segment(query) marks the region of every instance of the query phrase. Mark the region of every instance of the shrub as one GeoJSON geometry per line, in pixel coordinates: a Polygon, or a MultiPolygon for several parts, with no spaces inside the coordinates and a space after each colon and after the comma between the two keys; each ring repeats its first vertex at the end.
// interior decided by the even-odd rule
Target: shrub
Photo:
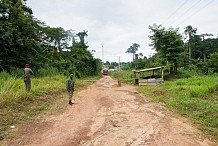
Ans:
{"type": "Polygon", "coordinates": [[[9,78],[10,76],[11,78],[10,74],[5,71],[1,71],[3,72],[0,72],[0,78],[1,80],[5,80],[9,78]]]}
{"type": "Polygon", "coordinates": [[[47,68],[41,68],[37,71],[36,75],[40,77],[53,76],[60,74],[59,73],[58,69],[57,69],[53,67],[49,67],[47,68]]]}

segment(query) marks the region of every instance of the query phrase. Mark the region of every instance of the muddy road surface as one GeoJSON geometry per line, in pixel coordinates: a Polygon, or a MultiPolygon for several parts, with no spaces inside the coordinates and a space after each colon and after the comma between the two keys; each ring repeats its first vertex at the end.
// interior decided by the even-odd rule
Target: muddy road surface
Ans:
{"type": "Polygon", "coordinates": [[[108,76],[106,76],[87,88],[74,95],[75,99],[75,103],[72,107],[67,104],[67,98],[65,103],[67,107],[64,111],[58,113],[45,116],[38,121],[38,120],[25,126],[19,128],[17,136],[16,136],[5,144],[8,145],[46,146],[204,146],[217,145],[211,141],[185,119],[174,115],[170,112],[162,105],[153,103],[137,93],[136,87],[129,85],[123,85],[118,87],[117,82],[108,76]]]}

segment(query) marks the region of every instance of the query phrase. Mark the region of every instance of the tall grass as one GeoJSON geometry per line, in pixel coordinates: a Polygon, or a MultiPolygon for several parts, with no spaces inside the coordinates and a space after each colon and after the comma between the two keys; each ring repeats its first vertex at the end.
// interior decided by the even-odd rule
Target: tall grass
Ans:
{"type": "Polygon", "coordinates": [[[58,76],[39,78],[32,78],[32,87],[30,93],[27,94],[25,90],[25,85],[23,79],[24,78],[17,78],[13,76],[12,76],[5,72],[1,72],[0,75],[0,112],[1,110],[0,119],[0,139],[4,139],[4,137],[8,134],[4,132],[13,124],[17,124],[22,121],[28,119],[29,116],[34,115],[43,110],[47,108],[49,105],[51,103],[57,99],[56,95],[50,97],[46,96],[43,97],[44,94],[51,93],[57,93],[65,90],[65,83],[66,77],[64,76],[58,76]]]}
{"type": "Polygon", "coordinates": [[[1,71],[3,72],[0,72],[0,78],[1,82],[3,80],[5,80],[11,77],[10,74],[5,71],[1,71]]]}
{"type": "Polygon", "coordinates": [[[22,69],[18,68],[12,68],[10,72],[11,75],[18,78],[24,77],[23,76],[24,71],[22,69]]]}
{"type": "MultiPolygon", "coordinates": [[[[22,121],[28,119],[30,115],[31,116],[35,115],[47,108],[51,103],[55,101],[59,97],[56,97],[54,93],[56,93],[64,91],[65,87],[65,81],[66,77],[62,76],[58,76],[39,78],[32,78],[32,87],[30,93],[26,93],[25,88],[24,82],[22,78],[17,78],[12,76],[8,77],[8,75],[6,79],[6,77],[0,79],[0,112],[1,110],[0,119],[0,139],[2,139],[8,135],[5,132],[10,126],[15,124],[16,125],[22,121]],[[51,96],[46,96],[47,92],[51,94],[51,96]]],[[[61,95],[59,98],[62,97],[61,95]]]]}
{"type": "Polygon", "coordinates": [[[129,71],[113,71],[109,72],[109,75],[114,78],[119,80],[125,83],[134,83],[134,75],[132,71],[128,70],[129,71]]]}
{"type": "MultiPolygon", "coordinates": [[[[65,98],[67,99],[64,95],[66,96],[65,82],[68,77],[61,75],[54,75],[58,72],[50,70],[48,71],[44,69],[40,71],[40,75],[47,75],[43,77],[31,77],[32,84],[30,92],[26,94],[23,78],[18,78],[9,74],[5,71],[0,73],[0,112],[1,110],[0,117],[0,140],[7,137],[7,129],[12,125],[16,125],[21,122],[26,120],[30,117],[35,115],[47,109],[55,103],[57,99],[65,98]],[[45,74],[49,72],[51,74],[45,74]]],[[[77,91],[84,88],[93,82],[83,82],[75,78],[76,83],[75,84],[75,91],[77,91]]]]}
{"type": "Polygon", "coordinates": [[[15,77],[9,77],[6,79],[1,79],[0,82],[0,106],[5,106],[1,104],[5,104],[6,100],[7,102],[11,102],[20,96],[23,95],[24,91],[23,93],[21,89],[22,88],[22,84],[20,79],[16,79],[15,77]]]}
{"type": "Polygon", "coordinates": [[[61,74],[60,73],[57,68],[51,67],[47,67],[49,68],[41,68],[37,71],[36,75],[39,77],[53,76],[57,75],[61,74]]]}
{"type": "Polygon", "coordinates": [[[19,100],[24,100],[40,93],[52,90],[63,89],[65,88],[65,81],[66,77],[62,76],[56,76],[40,78],[32,78],[31,81],[32,82],[31,91],[27,96],[27,94],[25,90],[25,86],[24,82],[22,78],[17,78],[10,76],[12,77],[10,77],[6,79],[1,79],[0,82],[0,106],[3,107],[18,101],[19,100]]]}
{"type": "MultiPolygon", "coordinates": [[[[114,78],[119,80],[125,83],[132,83],[136,82],[134,80],[136,79],[134,78],[138,78],[138,74],[136,74],[136,77],[135,76],[133,72],[134,71],[128,70],[124,70],[120,71],[115,71],[109,72],[109,75],[114,78]]],[[[145,72],[141,72],[140,74],[140,78],[145,77],[151,77],[153,75],[152,71],[149,71],[145,72]]],[[[159,71],[157,72],[156,70],[155,75],[161,76],[161,71],[159,71]]]]}
{"type": "MultiPolygon", "coordinates": [[[[193,72],[190,71],[188,72],[183,69],[179,69],[177,76],[173,76],[173,80],[163,82],[164,83],[153,86],[141,86],[138,88],[139,92],[143,94],[147,98],[149,98],[154,101],[163,103],[170,109],[179,113],[184,116],[189,118],[193,120],[199,127],[203,132],[213,135],[218,141],[218,75],[214,74],[209,76],[203,75],[195,71],[193,72]]],[[[130,72],[121,71],[123,72],[114,72],[110,74],[117,79],[126,79],[132,77],[130,72]]]]}
{"type": "Polygon", "coordinates": [[[145,95],[146,97],[150,98],[155,101],[164,103],[167,107],[173,110],[177,111],[183,115],[190,118],[194,121],[199,124],[201,129],[206,132],[216,137],[218,141],[218,75],[212,75],[210,76],[194,76],[189,78],[183,79],[179,79],[175,81],[168,82],[155,86],[143,86],[139,88],[139,91],[145,95]]]}

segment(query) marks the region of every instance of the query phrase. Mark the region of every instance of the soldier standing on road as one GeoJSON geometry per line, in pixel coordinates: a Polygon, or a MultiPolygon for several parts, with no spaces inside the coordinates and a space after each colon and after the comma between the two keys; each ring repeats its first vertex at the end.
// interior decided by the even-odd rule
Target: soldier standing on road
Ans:
{"type": "Polygon", "coordinates": [[[28,64],[26,64],[24,70],[24,79],[26,90],[26,92],[29,92],[31,88],[31,82],[30,75],[33,75],[34,74],[32,70],[30,69],[30,65],[28,64]]]}
{"type": "Polygon", "coordinates": [[[73,94],[74,90],[74,83],[73,78],[73,74],[70,74],[69,78],[66,80],[66,88],[68,92],[69,96],[69,104],[72,105],[73,104],[72,99],[73,94]]]}

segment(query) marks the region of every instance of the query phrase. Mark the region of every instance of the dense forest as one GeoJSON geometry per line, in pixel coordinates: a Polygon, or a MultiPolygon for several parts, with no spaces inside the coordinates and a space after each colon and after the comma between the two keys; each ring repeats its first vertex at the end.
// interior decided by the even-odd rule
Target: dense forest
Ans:
{"type": "Polygon", "coordinates": [[[88,76],[97,74],[101,65],[101,61],[99,59],[95,59],[91,53],[88,49],[88,43],[85,41],[88,31],[83,31],[76,33],[71,30],[65,30],[61,27],[57,28],[49,27],[43,22],[37,19],[33,15],[33,10],[26,5],[26,0],[1,0],[0,3],[0,71],[6,70],[4,71],[12,72],[17,69],[23,68],[26,63],[30,64],[32,69],[36,71],[42,68],[47,68],[45,69],[54,68],[64,74],[74,73],[78,77],[88,76]]]}

